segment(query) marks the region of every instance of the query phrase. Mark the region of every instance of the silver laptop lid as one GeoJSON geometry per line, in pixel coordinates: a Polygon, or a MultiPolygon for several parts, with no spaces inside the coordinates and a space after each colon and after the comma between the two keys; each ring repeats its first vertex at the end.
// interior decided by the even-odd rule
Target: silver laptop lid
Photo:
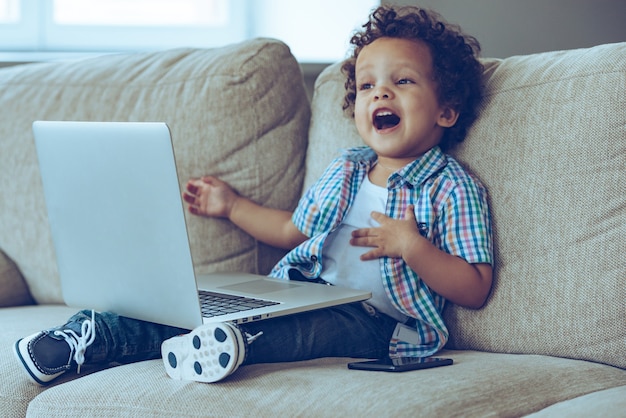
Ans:
{"type": "Polygon", "coordinates": [[[74,307],[116,312],[122,315],[165,323],[164,318],[176,318],[177,325],[186,324],[188,329],[202,324],[194,274],[169,129],[165,123],[37,122],[33,126],[52,235],[56,251],[63,295],[67,304],[74,307]],[[155,306],[163,306],[155,314],[155,306]]]}

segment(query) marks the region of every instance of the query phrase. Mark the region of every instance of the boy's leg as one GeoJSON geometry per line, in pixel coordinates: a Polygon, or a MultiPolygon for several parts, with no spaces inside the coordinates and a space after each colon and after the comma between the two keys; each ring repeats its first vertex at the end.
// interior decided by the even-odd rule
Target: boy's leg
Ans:
{"type": "Polygon", "coordinates": [[[388,355],[389,343],[397,323],[394,319],[360,303],[354,303],[246,324],[239,327],[247,334],[254,335],[262,334],[253,343],[248,344],[247,353],[244,364],[298,361],[326,357],[381,358],[388,355]]]}
{"type": "Polygon", "coordinates": [[[160,356],[160,345],[162,341],[178,334],[189,332],[187,330],[130,319],[111,313],[95,313],[91,311],[81,311],[70,318],[66,324],[31,335],[16,342],[14,350],[29,376],[35,383],[43,385],[48,383],[69,370],[76,368],[80,371],[80,366],[85,363],[125,363],[156,358],[160,356]]]}
{"type": "MultiPolygon", "coordinates": [[[[188,333],[190,330],[128,318],[109,312],[103,312],[95,314],[96,340],[86,351],[85,358],[86,362],[97,363],[127,363],[160,358],[160,348],[163,341],[177,335],[188,333]]],[[[78,324],[91,317],[91,311],[80,311],[69,320],[74,324],[78,324]]]]}
{"type": "Polygon", "coordinates": [[[206,324],[194,329],[191,333],[166,340],[162,346],[162,357],[167,374],[173,379],[192,380],[202,382],[216,382],[231,374],[242,364],[285,362],[335,356],[342,357],[354,357],[379,358],[387,355],[389,342],[396,326],[397,321],[370,308],[366,309],[361,303],[352,304],[270,319],[237,326],[227,323],[214,323],[206,324]]]}

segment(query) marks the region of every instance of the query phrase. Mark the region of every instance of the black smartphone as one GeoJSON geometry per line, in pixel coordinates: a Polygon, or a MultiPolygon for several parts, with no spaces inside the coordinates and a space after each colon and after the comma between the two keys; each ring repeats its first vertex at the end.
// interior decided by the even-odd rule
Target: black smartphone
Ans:
{"type": "Polygon", "coordinates": [[[401,357],[399,358],[385,358],[377,360],[373,360],[348,363],[348,368],[356,370],[382,371],[393,372],[400,372],[445,366],[453,364],[453,360],[449,358],[427,357],[423,358],[405,357],[401,357]]]}

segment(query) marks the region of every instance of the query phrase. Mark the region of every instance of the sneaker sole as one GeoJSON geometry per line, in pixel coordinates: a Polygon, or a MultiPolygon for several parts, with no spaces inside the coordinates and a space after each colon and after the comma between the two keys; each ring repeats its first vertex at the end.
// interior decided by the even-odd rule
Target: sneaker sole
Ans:
{"type": "Polygon", "coordinates": [[[208,383],[217,382],[234,372],[244,359],[238,358],[244,349],[243,339],[239,331],[229,324],[225,323],[214,323],[200,326],[188,334],[171,338],[163,342],[161,349],[162,358],[167,373],[170,378],[177,380],[187,380],[208,383]]]}
{"type": "Polygon", "coordinates": [[[40,333],[18,340],[13,347],[13,351],[15,356],[20,362],[29,379],[34,383],[40,386],[46,386],[53,380],[66,372],[64,371],[51,375],[40,372],[32,360],[29,353],[28,347],[28,343],[40,333]]]}

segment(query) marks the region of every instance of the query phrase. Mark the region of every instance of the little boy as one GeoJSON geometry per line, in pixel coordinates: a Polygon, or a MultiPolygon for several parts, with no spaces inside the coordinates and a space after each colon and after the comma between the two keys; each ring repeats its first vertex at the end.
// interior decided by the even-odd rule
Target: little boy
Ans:
{"type": "Polygon", "coordinates": [[[366,146],[350,149],[331,163],[319,180],[307,191],[293,213],[263,207],[238,194],[225,182],[211,176],[190,180],[183,197],[194,215],[226,218],[257,239],[274,246],[291,250],[272,270],[271,275],[278,278],[323,281],[334,285],[368,289],[374,296],[365,303],[356,303],[240,325],[228,323],[207,324],[190,331],[121,317],[112,313],[79,312],[62,326],[26,337],[15,344],[15,351],[32,380],[43,385],[82,363],[130,362],[162,357],[169,377],[210,383],[219,381],[244,364],[293,361],[324,357],[350,357],[373,358],[408,356],[427,357],[444,347],[449,335],[441,316],[446,300],[477,309],[486,301],[492,282],[492,246],[491,227],[485,189],[454,160],[442,152],[463,139],[470,124],[474,121],[481,92],[482,67],[476,57],[479,47],[477,41],[442,21],[436,14],[415,8],[394,9],[383,5],[373,12],[363,30],[352,37],[353,55],[342,68],[347,77],[344,109],[353,114],[358,131],[366,146]]]}

